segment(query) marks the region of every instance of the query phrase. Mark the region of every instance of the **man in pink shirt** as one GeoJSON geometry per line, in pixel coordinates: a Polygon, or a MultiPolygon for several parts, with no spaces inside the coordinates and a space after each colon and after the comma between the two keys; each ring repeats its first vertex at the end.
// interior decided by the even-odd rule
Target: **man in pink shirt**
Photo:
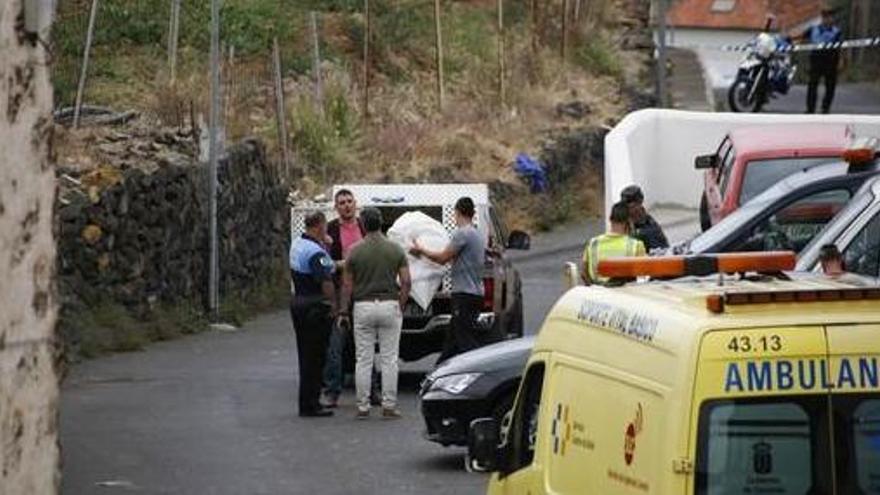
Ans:
{"type": "MultiPolygon", "coordinates": [[[[357,215],[357,204],[353,193],[346,189],[341,189],[334,195],[334,206],[338,217],[327,224],[327,232],[332,242],[329,248],[330,256],[337,264],[337,275],[334,280],[337,290],[341,285],[341,272],[344,268],[344,261],[348,256],[354,246],[362,240],[365,234],[362,223],[357,215]]],[[[324,405],[328,407],[336,407],[342,391],[344,373],[343,366],[343,357],[347,336],[345,330],[334,325],[329,341],[323,374],[324,388],[324,405]]]]}

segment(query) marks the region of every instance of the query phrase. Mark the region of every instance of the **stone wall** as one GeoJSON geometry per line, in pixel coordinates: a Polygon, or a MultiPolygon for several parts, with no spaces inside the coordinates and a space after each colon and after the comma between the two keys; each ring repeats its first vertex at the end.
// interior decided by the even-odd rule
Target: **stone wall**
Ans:
{"type": "MultiPolygon", "coordinates": [[[[207,186],[205,168],[187,160],[165,161],[155,167],[138,166],[136,158],[123,163],[81,170],[61,167],[58,173],[61,190],[58,213],[60,287],[65,314],[108,303],[123,305],[134,317],[142,317],[158,304],[189,304],[198,309],[206,307],[209,255],[207,186]]],[[[221,161],[219,170],[218,225],[220,240],[220,297],[243,298],[274,274],[284,270],[289,236],[285,189],[268,163],[263,145],[255,140],[248,140],[231,148],[221,161]]],[[[153,148],[141,139],[122,140],[119,149],[153,148]]],[[[62,321],[64,339],[75,348],[79,337],[62,321]]],[[[157,139],[189,141],[160,132],[157,139]]]]}
{"type": "Polygon", "coordinates": [[[54,180],[48,157],[51,101],[47,54],[37,38],[23,31],[23,0],[0,1],[0,297],[0,494],[57,494],[59,477],[57,434],[58,416],[58,382],[54,363],[53,338],[56,319],[56,297],[53,283],[55,247],[52,231],[54,180]]]}

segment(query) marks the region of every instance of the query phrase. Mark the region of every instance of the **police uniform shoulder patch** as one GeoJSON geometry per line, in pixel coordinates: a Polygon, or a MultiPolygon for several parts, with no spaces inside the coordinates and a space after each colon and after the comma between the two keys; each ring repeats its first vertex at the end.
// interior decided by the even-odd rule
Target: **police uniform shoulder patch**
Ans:
{"type": "Polygon", "coordinates": [[[333,260],[329,256],[325,254],[320,257],[319,262],[322,269],[327,273],[332,273],[335,266],[333,260]]]}

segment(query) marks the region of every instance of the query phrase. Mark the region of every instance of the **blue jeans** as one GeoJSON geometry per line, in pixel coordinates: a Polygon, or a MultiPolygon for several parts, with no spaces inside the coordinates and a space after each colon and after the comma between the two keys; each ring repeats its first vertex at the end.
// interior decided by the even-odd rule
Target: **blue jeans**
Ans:
{"type": "Polygon", "coordinates": [[[343,351],[346,339],[345,330],[334,324],[330,333],[327,349],[326,359],[323,371],[324,394],[331,397],[338,398],[341,394],[343,386],[343,351]]]}

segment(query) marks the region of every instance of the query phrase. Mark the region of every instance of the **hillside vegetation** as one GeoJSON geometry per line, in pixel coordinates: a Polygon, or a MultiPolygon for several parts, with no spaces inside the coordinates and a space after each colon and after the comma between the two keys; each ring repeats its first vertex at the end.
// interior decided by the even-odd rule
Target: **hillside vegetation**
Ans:
{"type": "MultiPolygon", "coordinates": [[[[632,106],[632,95],[644,84],[642,72],[647,58],[643,45],[631,42],[635,36],[646,36],[642,2],[628,0],[504,1],[504,95],[500,91],[496,1],[443,1],[441,4],[445,101],[441,110],[437,98],[434,2],[422,0],[370,1],[369,114],[363,112],[365,23],[363,0],[224,0],[221,35],[223,45],[224,119],[228,140],[255,135],[267,142],[276,159],[280,154],[275,116],[271,44],[278,39],[286,101],[285,112],[293,156],[290,189],[314,195],[337,181],[489,181],[509,206],[504,208],[510,222],[519,226],[549,226],[578,213],[596,214],[601,200],[601,175],[589,162],[601,157],[601,150],[583,148],[583,141],[568,139],[572,134],[593,136],[602,125],[612,124],[632,106]],[[548,193],[532,196],[509,166],[519,151],[569,163],[546,163],[564,169],[548,193]],[[321,100],[316,97],[310,12],[317,12],[320,59],[321,100]],[[569,27],[564,62],[561,56],[563,24],[569,27]],[[582,143],[576,149],[558,149],[571,141],[582,143]]],[[[101,0],[85,103],[142,113],[137,125],[188,127],[207,118],[210,2],[182,1],[177,76],[172,83],[167,58],[170,0],[101,0]]],[[[54,33],[55,85],[57,107],[71,106],[77,81],[90,0],[62,1],[54,33]]],[[[105,163],[100,147],[89,146],[114,130],[90,128],[74,131],[58,130],[58,161],[67,166],[91,167],[105,163]]]]}

